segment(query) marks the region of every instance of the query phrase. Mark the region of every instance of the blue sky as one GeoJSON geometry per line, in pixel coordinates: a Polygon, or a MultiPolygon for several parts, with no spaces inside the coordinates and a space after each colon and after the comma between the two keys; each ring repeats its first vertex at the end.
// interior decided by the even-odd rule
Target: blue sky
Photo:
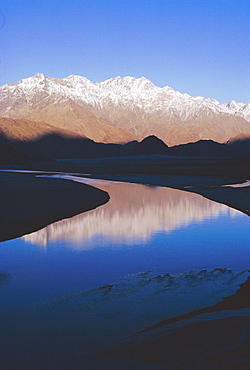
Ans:
{"type": "Polygon", "coordinates": [[[232,100],[250,102],[250,0],[244,0],[83,0],[0,0],[0,84],[12,83],[40,72],[50,77],[66,77],[71,74],[81,75],[96,83],[118,75],[139,77],[144,76],[160,87],[168,85],[181,92],[195,96],[199,95],[217,99],[222,103],[232,100]]]}

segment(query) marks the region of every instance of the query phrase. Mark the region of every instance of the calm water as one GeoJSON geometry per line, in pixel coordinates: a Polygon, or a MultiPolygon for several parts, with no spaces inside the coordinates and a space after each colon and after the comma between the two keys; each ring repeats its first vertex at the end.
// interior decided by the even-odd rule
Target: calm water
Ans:
{"type": "Polygon", "coordinates": [[[161,320],[214,304],[226,296],[234,294],[240,284],[247,280],[250,263],[249,238],[250,219],[246,215],[194,194],[172,189],[132,184],[84,179],[88,182],[92,180],[93,185],[107,191],[111,199],[107,204],[96,209],[56,223],[34,233],[1,244],[0,252],[1,338],[1,368],[6,369],[65,369],[161,369],[161,366],[145,365],[132,361],[124,361],[97,358],[96,353],[107,346],[161,320]]]}

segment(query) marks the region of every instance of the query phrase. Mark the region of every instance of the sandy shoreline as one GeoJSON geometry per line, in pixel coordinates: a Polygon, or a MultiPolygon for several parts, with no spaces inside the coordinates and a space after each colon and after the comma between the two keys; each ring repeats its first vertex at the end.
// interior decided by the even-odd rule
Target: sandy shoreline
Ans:
{"type": "Polygon", "coordinates": [[[88,185],[66,180],[42,178],[37,178],[32,174],[8,173],[0,172],[0,193],[1,211],[0,234],[0,241],[11,239],[33,232],[61,219],[71,217],[77,214],[97,207],[105,203],[109,200],[109,195],[103,191],[88,185]]]}

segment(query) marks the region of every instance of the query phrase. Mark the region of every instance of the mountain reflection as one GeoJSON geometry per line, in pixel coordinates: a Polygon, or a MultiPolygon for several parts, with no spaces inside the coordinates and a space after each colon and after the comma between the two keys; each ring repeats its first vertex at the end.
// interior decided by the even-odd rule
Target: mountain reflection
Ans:
{"type": "Polygon", "coordinates": [[[93,210],[81,214],[69,219],[65,219],[50,225],[36,232],[22,237],[27,241],[45,246],[51,241],[62,240],[67,240],[69,247],[77,249],[90,249],[95,247],[90,242],[92,237],[97,236],[112,238],[114,242],[131,244],[148,240],[154,233],[162,231],[169,232],[175,229],[211,218],[215,218],[220,214],[230,212],[234,214],[238,213],[221,204],[212,202],[198,195],[191,193],[169,188],[148,186],[135,184],[103,181],[97,181],[94,185],[108,192],[110,196],[110,201],[106,204],[93,210]]]}

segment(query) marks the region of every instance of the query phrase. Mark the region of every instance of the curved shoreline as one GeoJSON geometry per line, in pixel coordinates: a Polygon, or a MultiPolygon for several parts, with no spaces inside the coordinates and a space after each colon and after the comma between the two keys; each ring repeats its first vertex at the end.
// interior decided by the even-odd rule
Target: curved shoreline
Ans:
{"type": "Polygon", "coordinates": [[[37,163],[22,165],[6,165],[1,167],[8,169],[22,169],[38,171],[64,172],[77,174],[84,177],[90,173],[89,177],[102,179],[137,183],[168,187],[196,193],[216,202],[225,204],[250,216],[250,186],[236,188],[223,185],[230,185],[244,182],[250,178],[250,158],[200,158],[178,157],[154,155],[149,156],[89,159],[69,160],[61,160],[55,163],[37,163]]]}
{"type": "Polygon", "coordinates": [[[0,197],[1,211],[0,234],[0,242],[18,237],[33,232],[61,219],[72,217],[78,214],[95,208],[108,202],[109,197],[108,193],[92,186],[63,179],[36,178],[34,174],[8,173],[0,172],[0,197]]]}
{"type": "Polygon", "coordinates": [[[167,187],[184,191],[186,191],[198,194],[210,200],[227,206],[235,209],[250,216],[250,186],[238,187],[234,185],[245,181],[242,179],[219,177],[189,176],[170,175],[156,175],[152,174],[148,175],[142,174],[128,174],[119,176],[111,175],[95,175],[90,178],[106,179],[105,180],[135,183],[154,186],[167,187]]]}
{"type": "Polygon", "coordinates": [[[39,178],[35,177],[35,173],[40,172],[60,173],[64,172],[71,173],[77,173],[78,176],[125,182],[137,183],[155,186],[168,187],[199,194],[210,200],[223,204],[240,211],[250,216],[250,186],[242,187],[231,187],[231,185],[245,180],[236,178],[195,175],[170,175],[165,173],[159,174],[145,173],[144,169],[138,173],[125,172],[118,174],[111,171],[106,174],[94,171],[92,166],[85,168],[63,166],[44,168],[38,167],[37,171],[33,168],[34,172],[20,173],[21,169],[15,173],[8,171],[16,171],[12,168],[0,172],[0,191],[1,211],[0,234],[0,242],[6,240],[14,238],[33,232],[61,219],[70,217],[97,207],[107,202],[109,198],[108,194],[92,186],[63,179],[49,178],[39,178]]]}

